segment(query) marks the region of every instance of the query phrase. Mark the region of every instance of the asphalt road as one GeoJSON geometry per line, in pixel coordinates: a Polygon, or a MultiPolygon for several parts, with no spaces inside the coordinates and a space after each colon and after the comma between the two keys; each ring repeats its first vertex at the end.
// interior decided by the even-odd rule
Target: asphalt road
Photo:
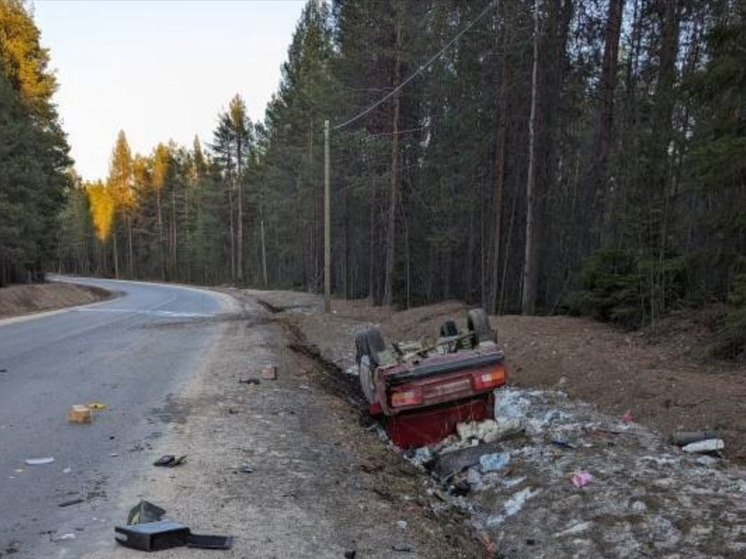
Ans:
{"type": "Polygon", "coordinates": [[[212,318],[229,310],[230,300],[219,294],[174,286],[88,279],[75,281],[122,292],[122,296],[99,304],[46,314],[30,319],[0,321],[0,557],[18,547],[17,557],[75,557],[112,540],[114,523],[124,523],[121,488],[145,476],[155,457],[149,450],[150,442],[164,434],[166,423],[179,419],[172,399],[183,382],[204,363],[207,352],[219,337],[221,322],[212,318]],[[71,405],[102,401],[108,408],[95,414],[91,425],[68,424],[65,414],[71,405]],[[27,465],[25,459],[53,457],[55,462],[43,465],[27,465]],[[57,506],[76,497],[85,501],[66,507],[57,506]],[[189,321],[190,328],[179,327],[189,321]]]}

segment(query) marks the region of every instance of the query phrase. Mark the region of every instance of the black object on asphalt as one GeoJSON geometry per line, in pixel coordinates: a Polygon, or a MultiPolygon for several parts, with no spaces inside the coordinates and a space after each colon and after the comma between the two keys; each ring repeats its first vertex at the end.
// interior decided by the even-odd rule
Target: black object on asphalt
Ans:
{"type": "Polygon", "coordinates": [[[233,542],[233,536],[204,535],[190,534],[186,542],[187,547],[204,549],[225,550],[231,549],[233,542]]]}
{"type": "Polygon", "coordinates": [[[77,504],[84,502],[84,498],[76,498],[58,504],[57,506],[60,507],[65,507],[77,504]]]}
{"type": "Polygon", "coordinates": [[[250,379],[241,379],[237,382],[247,384],[256,384],[256,385],[260,384],[260,379],[252,378],[248,378],[250,379]]]}
{"type": "Polygon", "coordinates": [[[156,460],[153,464],[154,466],[165,467],[175,467],[183,464],[186,460],[187,456],[185,455],[178,457],[171,455],[165,455],[156,460]]]}
{"type": "Polygon", "coordinates": [[[170,520],[161,520],[154,522],[150,522],[122,527],[115,527],[115,538],[118,543],[126,547],[143,551],[155,551],[186,546],[191,531],[186,525],[170,520]]]}

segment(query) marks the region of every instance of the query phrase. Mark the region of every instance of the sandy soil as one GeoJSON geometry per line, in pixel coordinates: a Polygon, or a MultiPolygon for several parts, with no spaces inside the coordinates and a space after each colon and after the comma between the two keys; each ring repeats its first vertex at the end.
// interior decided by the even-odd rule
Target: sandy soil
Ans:
{"type": "MultiPolygon", "coordinates": [[[[349,392],[303,351],[292,351],[296,343],[284,326],[248,296],[242,296],[243,311],[225,319],[224,333],[201,370],[163,412],[170,429],[153,445],[152,454],[188,454],[188,463],[175,469],[148,468],[137,485],[128,489],[122,497],[122,509],[144,498],[165,508],[170,518],[186,523],[197,533],[232,535],[236,537],[232,551],[215,552],[180,548],[159,553],[158,557],[238,557],[266,558],[297,557],[342,558],[353,552],[357,558],[421,557],[434,558],[477,557],[481,548],[461,522],[465,514],[457,509],[436,518],[430,512],[422,472],[390,450],[369,425],[361,425],[359,409],[348,403],[349,392]],[[240,379],[257,378],[266,363],[278,366],[278,380],[262,380],[256,385],[238,383],[240,379]],[[252,469],[250,473],[241,472],[242,466],[252,469]]],[[[142,553],[115,546],[112,542],[106,550],[88,555],[88,559],[141,557],[142,553]]],[[[171,326],[189,328],[189,321],[171,326]]]]}
{"type": "Polygon", "coordinates": [[[0,319],[53,310],[80,305],[94,303],[114,296],[110,292],[96,287],[79,285],[68,283],[49,282],[44,284],[16,285],[0,288],[0,319]]]}

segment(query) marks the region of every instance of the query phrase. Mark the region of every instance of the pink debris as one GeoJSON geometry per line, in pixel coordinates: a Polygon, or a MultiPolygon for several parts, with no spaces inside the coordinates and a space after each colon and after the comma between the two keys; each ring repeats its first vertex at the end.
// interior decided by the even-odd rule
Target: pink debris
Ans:
{"type": "Polygon", "coordinates": [[[621,420],[624,423],[631,423],[635,421],[634,417],[631,411],[632,410],[628,410],[622,415],[621,420]]]}
{"type": "Polygon", "coordinates": [[[591,473],[584,472],[576,473],[572,476],[572,482],[575,486],[579,488],[583,487],[592,483],[594,479],[591,473]]]}

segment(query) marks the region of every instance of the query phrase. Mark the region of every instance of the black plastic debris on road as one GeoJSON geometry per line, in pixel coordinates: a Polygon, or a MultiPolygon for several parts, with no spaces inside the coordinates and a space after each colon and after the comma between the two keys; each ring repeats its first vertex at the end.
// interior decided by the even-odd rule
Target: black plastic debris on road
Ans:
{"type": "Polygon", "coordinates": [[[179,522],[163,518],[166,513],[165,509],[146,501],[142,500],[129,511],[127,522],[127,526],[115,526],[115,540],[120,544],[126,547],[143,551],[156,551],[178,547],[188,547],[206,549],[224,550],[231,549],[234,537],[230,536],[192,534],[189,527],[179,522]]]}
{"type": "Polygon", "coordinates": [[[163,467],[176,467],[181,465],[185,463],[188,455],[183,455],[177,458],[175,455],[165,455],[156,460],[153,464],[154,466],[163,467]]]}
{"type": "Polygon", "coordinates": [[[58,504],[57,506],[60,507],[66,507],[85,502],[83,498],[75,498],[58,504]]]}

